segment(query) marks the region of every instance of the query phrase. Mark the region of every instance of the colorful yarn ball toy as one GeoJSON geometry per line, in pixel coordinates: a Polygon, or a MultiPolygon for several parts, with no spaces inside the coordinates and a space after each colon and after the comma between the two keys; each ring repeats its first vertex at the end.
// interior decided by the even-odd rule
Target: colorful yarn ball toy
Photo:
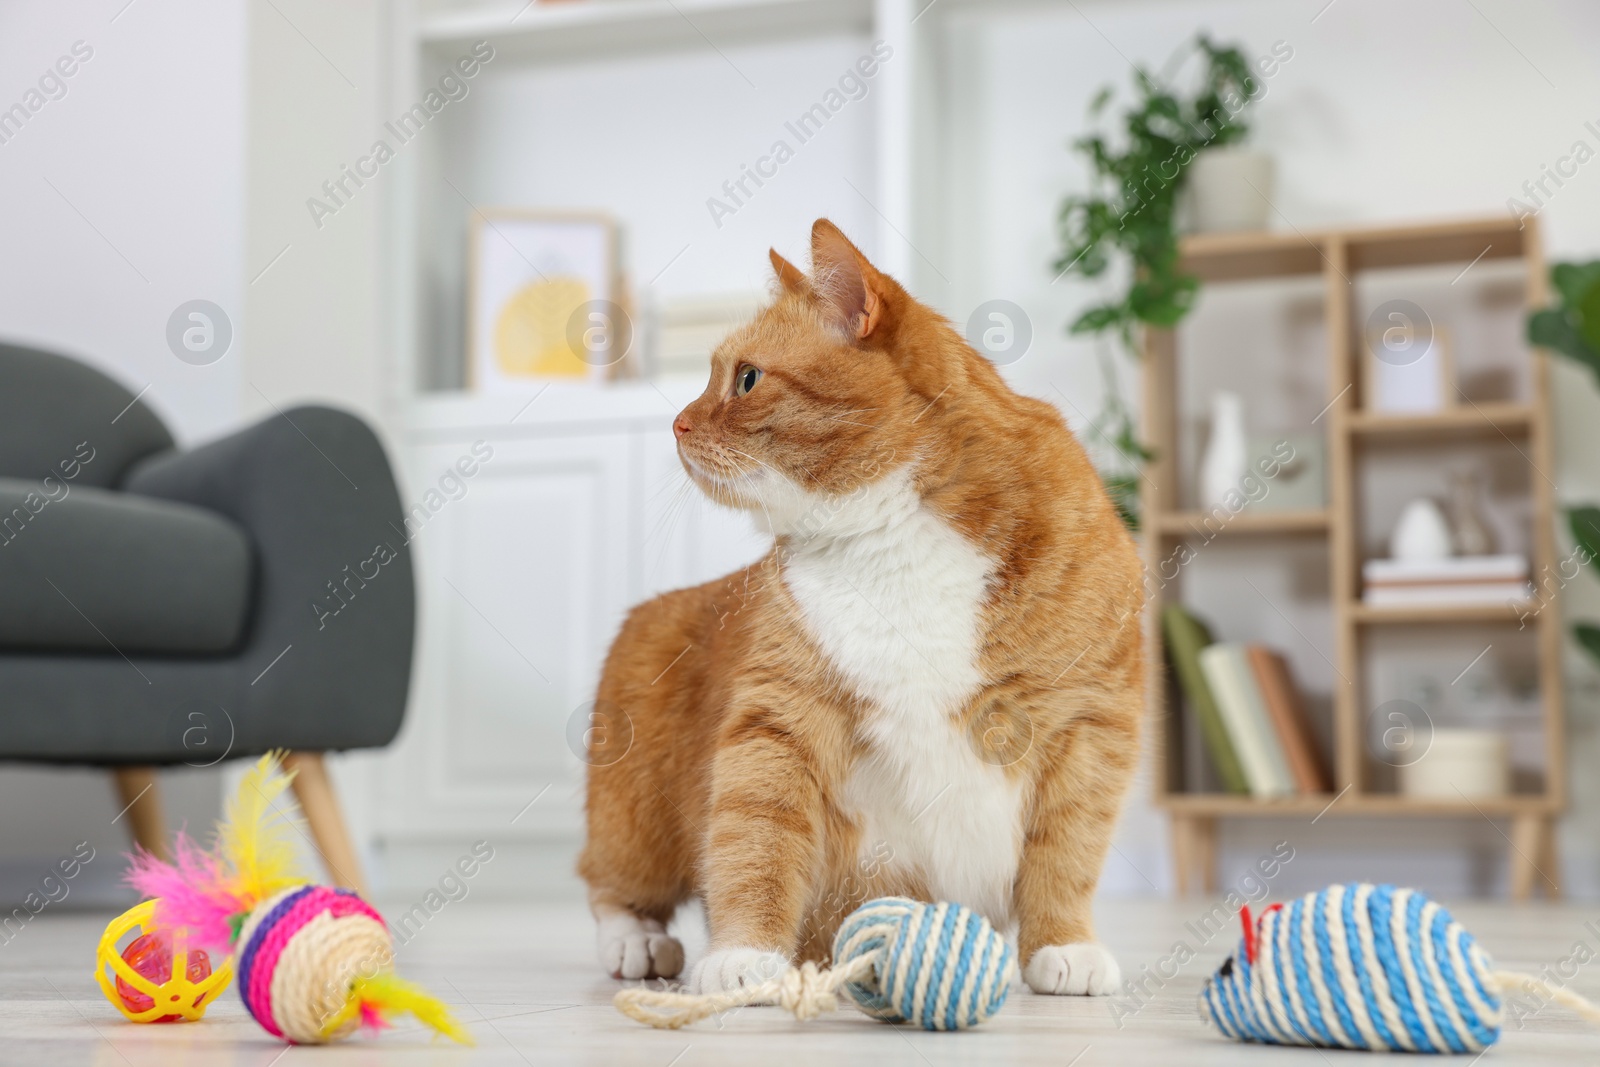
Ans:
{"type": "Polygon", "coordinates": [[[655,1027],[675,1029],[740,1006],[775,1004],[804,1020],[835,1009],[840,990],[863,1012],[874,1018],[893,1023],[913,1023],[927,1030],[958,1030],[976,1026],[995,1014],[1006,1000],[1016,967],[1011,947],[986,919],[968,907],[950,903],[928,903],[892,896],[867,902],[845,919],[834,940],[831,970],[808,962],[772,980],[735,993],[704,995],[681,994],[635,987],[618,991],[614,1003],[625,1015],[655,1027]]]}
{"type": "Polygon", "coordinates": [[[1207,980],[1199,999],[1200,1014],[1225,1036],[1242,1041],[1364,1050],[1433,1053],[1478,1053],[1496,1042],[1501,1033],[1505,992],[1515,986],[1536,991],[1600,1022],[1600,1009],[1576,994],[1522,973],[1496,970],[1490,956],[1445,908],[1415,890],[1353,882],[1332,886],[1286,904],[1272,904],[1253,922],[1247,905],[1240,913],[1244,932],[1237,951],[1207,980]]]}
{"type": "Polygon", "coordinates": [[[158,929],[176,931],[185,942],[231,955],[242,1001],[254,1019],[272,1035],[297,1044],[319,1044],[348,1038],[359,1028],[377,1030],[389,1026],[393,1017],[407,1012],[437,1032],[467,1045],[473,1040],[444,1004],[392,972],[393,950],[388,929],[379,913],[352,891],[310,884],[296,869],[293,826],[273,805],[293,777],[280,771],[280,754],[270,753],[248,772],[228,807],[213,849],[203,849],[180,832],[171,864],[140,850],[133,858],[127,882],[152,900],[145,902],[158,929]]]}
{"type": "Polygon", "coordinates": [[[213,972],[208,953],[173,937],[171,931],[155,924],[156,901],[144,901],[110,922],[97,948],[96,979],[108,1001],[128,1019],[135,1023],[196,1021],[202,1018],[208,1006],[223,992],[232,977],[232,969],[226,961],[213,972]],[[119,953],[117,947],[118,941],[136,930],[141,933],[119,953]]]}

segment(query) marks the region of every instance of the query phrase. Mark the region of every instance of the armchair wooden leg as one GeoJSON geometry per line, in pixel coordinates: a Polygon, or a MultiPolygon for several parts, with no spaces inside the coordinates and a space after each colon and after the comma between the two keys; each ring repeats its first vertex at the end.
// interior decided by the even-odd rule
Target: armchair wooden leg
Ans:
{"type": "Polygon", "coordinates": [[[155,768],[148,766],[120,766],[112,769],[121,812],[113,821],[127,820],[130,834],[135,843],[162,860],[171,860],[155,768]]]}
{"type": "Polygon", "coordinates": [[[365,898],[369,893],[360,863],[349,836],[321,752],[292,752],[286,758],[284,764],[286,769],[295,771],[292,787],[320,854],[336,885],[355,890],[365,898]]]}

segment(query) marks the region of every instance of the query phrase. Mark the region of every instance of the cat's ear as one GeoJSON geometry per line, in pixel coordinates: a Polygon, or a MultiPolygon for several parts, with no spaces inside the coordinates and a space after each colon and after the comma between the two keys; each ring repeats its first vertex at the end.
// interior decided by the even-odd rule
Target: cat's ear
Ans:
{"type": "Polygon", "coordinates": [[[783,291],[791,293],[806,293],[810,291],[810,286],[803,272],[782,256],[773,248],[769,248],[769,257],[775,273],[776,279],[783,291]]]}
{"type": "Polygon", "coordinates": [[[889,311],[888,298],[893,284],[873,266],[833,223],[824,218],[816,221],[812,230],[812,286],[825,309],[851,337],[861,340],[883,335],[889,311]]]}

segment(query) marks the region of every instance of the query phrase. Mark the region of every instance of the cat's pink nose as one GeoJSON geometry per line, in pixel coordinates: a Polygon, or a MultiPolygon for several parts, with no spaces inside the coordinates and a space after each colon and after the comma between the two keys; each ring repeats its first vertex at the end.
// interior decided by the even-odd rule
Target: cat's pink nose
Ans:
{"type": "Polygon", "coordinates": [[[673,424],[673,428],[676,438],[681,438],[691,430],[691,426],[684,415],[680,414],[675,420],[673,424]]]}

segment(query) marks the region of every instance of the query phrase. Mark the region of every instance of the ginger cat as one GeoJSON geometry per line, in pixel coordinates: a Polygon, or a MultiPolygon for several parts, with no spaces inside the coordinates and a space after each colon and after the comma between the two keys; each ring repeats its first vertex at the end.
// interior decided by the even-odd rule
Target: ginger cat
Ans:
{"type": "Polygon", "coordinates": [[[1141,570],[1133,546],[1082,449],[1052,405],[1016,394],[950,324],[877,269],[826,219],[814,224],[810,277],[772,251],[776,300],[716,348],[709,387],[673,423],[679,455],[692,480],[717,503],[747,510],[776,537],[771,553],[748,568],[702,586],[664,594],[632,610],[609,653],[596,703],[632,723],[624,754],[603,754],[607,736],[593,733],[587,792],[588,837],[578,868],[588,883],[604,967],[616,978],[675,977],[685,958],[665,927],[681,901],[702,896],[710,926],[710,951],[690,975],[695,991],[719,992],[762,981],[798,960],[826,958],[838,922],[865,899],[889,893],[965,903],[1017,936],[1024,979],[1036,993],[1108,994],[1121,982],[1116,960],[1092,938],[1091,899],[1136,762],[1142,701],[1141,570]]]}

